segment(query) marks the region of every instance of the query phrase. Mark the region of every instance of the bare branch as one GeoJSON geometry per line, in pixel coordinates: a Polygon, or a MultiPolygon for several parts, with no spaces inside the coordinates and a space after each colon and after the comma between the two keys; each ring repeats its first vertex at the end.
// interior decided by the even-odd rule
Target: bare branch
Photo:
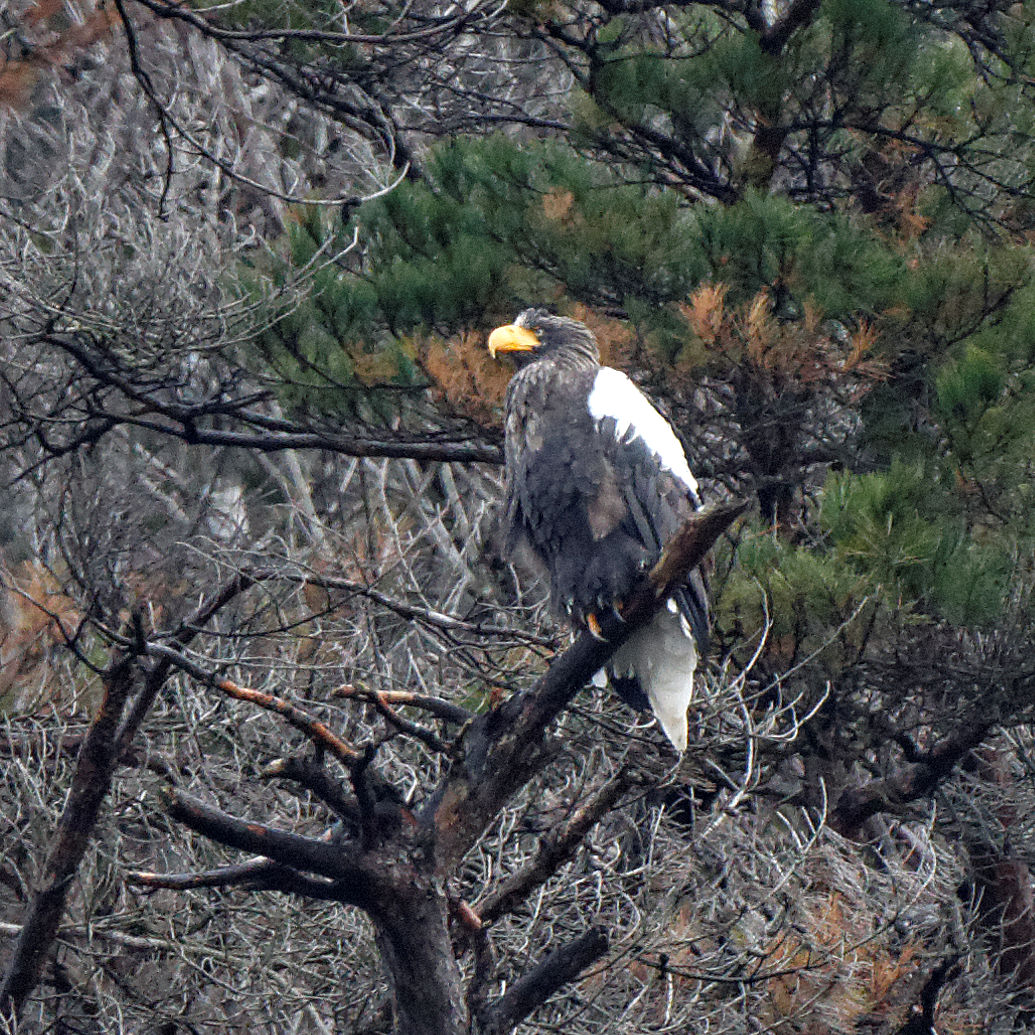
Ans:
{"type": "Polygon", "coordinates": [[[573,855],[591,828],[608,812],[613,809],[624,793],[635,781],[630,772],[621,772],[597,791],[589,801],[582,806],[560,830],[547,833],[531,863],[508,879],[472,908],[484,924],[489,924],[518,907],[526,900],[529,893],[556,873],[559,867],[573,855]]]}
{"type": "Polygon", "coordinates": [[[125,876],[127,883],[151,890],[164,889],[182,891],[202,888],[239,887],[252,891],[268,890],[294,894],[307,898],[340,902],[349,901],[337,883],[305,876],[265,858],[258,858],[239,864],[216,868],[198,873],[154,873],[147,871],[128,871],[125,876]]]}
{"type": "Polygon", "coordinates": [[[844,791],[827,819],[831,828],[847,836],[852,836],[867,819],[882,812],[897,812],[905,805],[928,795],[953,769],[965,756],[982,742],[993,727],[994,723],[980,723],[960,731],[944,740],[925,756],[925,761],[905,765],[885,777],[844,791]]]}
{"type": "Polygon", "coordinates": [[[341,883],[341,900],[356,904],[365,904],[368,891],[366,875],[351,858],[347,845],[302,836],[263,824],[239,819],[179,790],[167,789],[164,794],[166,810],[172,818],[219,843],[255,854],[260,854],[290,869],[308,870],[341,883]]]}
{"type": "Polygon", "coordinates": [[[538,773],[554,749],[545,732],[551,723],[629,635],[649,620],[671,593],[703,558],[717,539],[748,506],[743,501],[709,507],[692,517],[670,541],[657,564],[629,598],[622,617],[604,622],[604,642],[585,631],[570,648],[556,660],[532,689],[509,699],[500,707],[474,720],[465,730],[450,772],[422,811],[422,821],[432,823],[437,831],[436,848],[441,864],[461,857],[513,793],[538,773]]]}
{"type": "Polygon", "coordinates": [[[433,751],[442,754],[448,753],[449,746],[430,730],[398,714],[389,704],[385,695],[375,690],[371,695],[371,700],[377,710],[386,720],[390,724],[400,732],[418,739],[433,751]]]}
{"type": "Polygon", "coordinates": [[[337,759],[347,765],[353,764],[362,757],[362,752],[339,737],[329,729],[325,723],[308,715],[301,709],[287,701],[271,694],[240,686],[229,679],[210,677],[210,685],[233,698],[255,704],[264,709],[282,716],[290,725],[299,730],[317,746],[328,751],[337,759]]]}
{"type": "Polygon", "coordinates": [[[584,970],[607,952],[609,939],[603,929],[596,927],[551,953],[527,974],[511,986],[501,998],[487,1008],[481,1020],[481,1032],[485,1035],[505,1035],[564,985],[576,979],[584,970]]]}
{"type": "Polygon", "coordinates": [[[104,696],[79,755],[72,787],[47,854],[39,889],[34,896],[0,982],[0,1018],[14,1026],[26,1000],[36,986],[63,916],[69,889],[88,846],[102,804],[108,792],[119,758],[116,730],[134,681],[136,658],[127,656],[119,659],[109,668],[104,681],[104,696]]]}
{"type": "Polygon", "coordinates": [[[364,688],[358,688],[348,684],[334,689],[334,695],[350,699],[374,702],[375,696],[387,704],[398,705],[407,705],[427,711],[439,718],[456,723],[465,723],[473,717],[473,713],[444,699],[402,690],[394,690],[376,691],[364,688]]]}

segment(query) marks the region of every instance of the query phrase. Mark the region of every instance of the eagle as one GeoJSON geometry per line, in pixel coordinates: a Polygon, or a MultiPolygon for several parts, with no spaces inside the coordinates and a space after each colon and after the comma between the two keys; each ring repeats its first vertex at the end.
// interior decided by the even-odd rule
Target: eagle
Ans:
{"type": "MultiPolygon", "coordinates": [[[[624,599],[658,559],[665,544],[702,504],[683,448],[671,425],[624,372],[600,365],[599,346],[590,328],[577,321],[533,307],[491,333],[487,345],[493,358],[505,356],[518,368],[508,384],[505,408],[505,523],[509,550],[525,542],[548,572],[553,610],[601,638],[601,615],[620,614],[624,599]]],[[[687,717],[698,659],[708,648],[708,608],[704,578],[696,569],[646,626],[634,633],[616,652],[606,667],[606,678],[624,701],[637,710],[651,710],[674,749],[683,753],[687,743],[687,717]]]]}

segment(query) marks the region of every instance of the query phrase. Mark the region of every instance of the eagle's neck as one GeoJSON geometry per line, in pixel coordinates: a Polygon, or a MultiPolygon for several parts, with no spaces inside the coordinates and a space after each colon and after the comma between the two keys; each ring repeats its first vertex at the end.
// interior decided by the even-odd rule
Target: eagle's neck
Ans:
{"type": "Polygon", "coordinates": [[[515,373],[508,386],[507,407],[510,412],[516,406],[524,410],[524,420],[555,406],[565,407],[578,404],[585,407],[585,399],[600,367],[598,363],[581,353],[567,352],[553,355],[525,365],[515,373]]]}

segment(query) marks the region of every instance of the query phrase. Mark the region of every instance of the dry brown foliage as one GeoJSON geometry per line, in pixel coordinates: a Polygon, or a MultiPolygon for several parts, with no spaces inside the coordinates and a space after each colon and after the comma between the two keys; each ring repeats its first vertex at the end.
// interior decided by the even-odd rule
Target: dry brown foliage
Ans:
{"type": "Polygon", "coordinates": [[[725,363],[745,363],[760,373],[772,378],[788,378],[805,387],[851,376],[857,383],[857,391],[862,392],[885,376],[882,362],[873,355],[879,334],[871,323],[865,321],[842,338],[835,338],[816,308],[805,302],[801,321],[781,321],[774,314],[771,294],[765,287],[740,307],[731,307],[726,303],[727,287],[720,283],[705,283],[696,290],[681,310],[690,327],[707,351],[725,363]]]}
{"type": "Polygon", "coordinates": [[[17,111],[27,104],[39,79],[55,70],[61,71],[72,62],[75,53],[107,39],[120,22],[120,17],[114,4],[97,4],[80,22],[67,18],[66,4],[58,0],[40,0],[21,16],[21,26],[31,34],[24,40],[31,48],[24,48],[17,58],[0,51],[0,105],[17,111]]]}
{"type": "Polygon", "coordinates": [[[38,562],[25,561],[8,575],[0,567],[0,593],[6,594],[6,606],[0,609],[0,711],[21,712],[36,710],[46,705],[62,710],[74,700],[74,695],[52,663],[52,655],[75,635],[81,621],[81,612],[73,600],[63,590],[54,574],[38,562]]]}
{"type": "Polygon", "coordinates": [[[488,353],[484,336],[473,332],[466,332],[455,338],[445,339],[435,336],[430,336],[416,343],[416,350],[424,369],[432,380],[440,398],[456,411],[465,415],[483,426],[498,426],[501,422],[501,412],[507,385],[512,371],[507,365],[494,361],[488,353]]]}

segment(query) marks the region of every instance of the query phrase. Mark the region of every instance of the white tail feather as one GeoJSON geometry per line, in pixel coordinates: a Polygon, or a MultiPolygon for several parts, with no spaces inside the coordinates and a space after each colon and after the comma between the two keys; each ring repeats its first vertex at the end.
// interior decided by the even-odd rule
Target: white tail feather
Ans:
{"type": "Polygon", "coordinates": [[[696,646],[679,614],[663,608],[650,624],[633,635],[616,653],[611,663],[612,669],[619,674],[635,674],[648,698],[653,712],[664,733],[679,753],[685,751],[688,737],[687,712],[693,696],[693,678],[697,663],[696,646]]]}

